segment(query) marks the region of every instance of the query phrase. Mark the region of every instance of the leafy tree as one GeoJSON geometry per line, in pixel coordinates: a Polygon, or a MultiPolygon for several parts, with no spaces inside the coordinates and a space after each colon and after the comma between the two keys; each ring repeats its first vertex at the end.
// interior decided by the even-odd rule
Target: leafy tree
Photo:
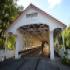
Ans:
{"type": "Polygon", "coordinates": [[[58,28],[54,30],[54,43],[55,47],[59,45],[63,45],[62,36],[62,32],[61,28],[58,28]]]}
{"type": "Polygon", "coordinates": [[[8,35],[7,41],[6,44],[6,48],[9,49],[15,49],[16,38],[15,35],[11,34],[13,35],[8,35]]]}
{"type": "Polygon", "coordinates": [[[70,26],[66,28],[62,33],[64,36],[64,42],[66,50],[65,49],[63,60],[62,58],[62,63],[66,65],[70,66],[70,58],[68,58],[69,54],[67,50],[68,49],[70,49],[70,26]]]}
{"type": "Polygon", "coordinates": [[[18,0],[0,0],[0,46],[4,46],[5,38],[6,40],[5,36],[5,32],[8,27],[9,27],[12,22],[13,21],[14,21],[19,14],[20,12],[20,7],[17,7],[16,1],[18,0]]]}
{"type": "Polygon", "coordinates": [[[68,27],[63,31],[64,39],[65,48],[69,48],[70,50],[70,26],[68,27]]]}

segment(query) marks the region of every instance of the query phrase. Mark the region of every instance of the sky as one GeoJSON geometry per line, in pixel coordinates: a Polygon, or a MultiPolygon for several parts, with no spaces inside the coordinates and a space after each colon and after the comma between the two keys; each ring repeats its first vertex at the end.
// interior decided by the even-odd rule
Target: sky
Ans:
{"type": "Polygon", "coordinates": [[[18,6],[23,6],[24,8],[24,9],[31,3],[35,5],[37,7],[38,7],[42,10],[51,15],[60,21],[61,21],[68,26],[70,25],[70,0],[18,0],[17,2],[18,6]]]}

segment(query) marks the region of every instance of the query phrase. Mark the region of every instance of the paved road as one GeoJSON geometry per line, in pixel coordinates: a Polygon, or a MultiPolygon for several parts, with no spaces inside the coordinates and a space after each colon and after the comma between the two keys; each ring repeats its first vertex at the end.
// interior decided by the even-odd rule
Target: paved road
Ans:
{"type": "Polygon", "coordinates": [[[54,62],[56,61],[51,62],[50,60],[46,58],[36,57],[24,57],[26,58],[22,58],[17,60],[8,60],[0,63],[0,70],[70,70],[70,67],[65,66],[59,63],[60,62],[54,62]]]}

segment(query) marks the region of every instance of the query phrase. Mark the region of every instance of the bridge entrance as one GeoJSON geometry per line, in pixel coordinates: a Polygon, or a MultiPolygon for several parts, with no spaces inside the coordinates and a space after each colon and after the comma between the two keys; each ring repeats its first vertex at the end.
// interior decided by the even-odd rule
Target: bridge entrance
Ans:
{"type": "Polygon", "coordinates": [[[17,30],[22,34],[23,38],[22,36],[23,40],[24,43],[23,48],[19,53],[20,54],[22,55],[20,56],[44,56],[48,57],[49,55],[49,47],[50,49],[49,44],[49,29],[48,25],[44,24],[33,24],[29,25],[26,25],[22,26],[17,30]]]}

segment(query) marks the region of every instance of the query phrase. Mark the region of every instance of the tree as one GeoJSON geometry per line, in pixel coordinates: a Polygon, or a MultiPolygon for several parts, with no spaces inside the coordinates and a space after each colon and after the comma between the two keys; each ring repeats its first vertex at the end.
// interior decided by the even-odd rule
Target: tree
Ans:
{"type": "Polygon", "coordinates": [[[62,60],[62,63],[66,65],[70,66],[70,57],[69,59],[70,54],[68,53],[68,49],[70,49],[70,26],[66,28],[62,33],[64,36],[64,41],[65,49],[66,49],[64,53],[64,56],[62,60]]]}
{"type": "Polygon", "coordinates": [[[68,27],[64,30],[62,34],[64,35],[64,40],[65,48],[69,48],[70,50],[70,26],[68,27]]]}
{"type": "Polygon", "coordinates": [[[6,38],[6,48],[9,49],[14,50],[15,48],[16,39],[15,35],[11,34],[12,35],[8,34],[8,38],[6,38]]]}
{"type": "Polygon", "coordinates": [[[19,12],[20,8],[19,10],[20,7],[17,7],[16,0],[0,0],[0,46],[4,46],[5,38],[6,40],[5,36],[5,32],[8,27],[9,27],[13,20],[14,21],[15,20],[18,15],[19,15],[20,11],[19,12]]]}

